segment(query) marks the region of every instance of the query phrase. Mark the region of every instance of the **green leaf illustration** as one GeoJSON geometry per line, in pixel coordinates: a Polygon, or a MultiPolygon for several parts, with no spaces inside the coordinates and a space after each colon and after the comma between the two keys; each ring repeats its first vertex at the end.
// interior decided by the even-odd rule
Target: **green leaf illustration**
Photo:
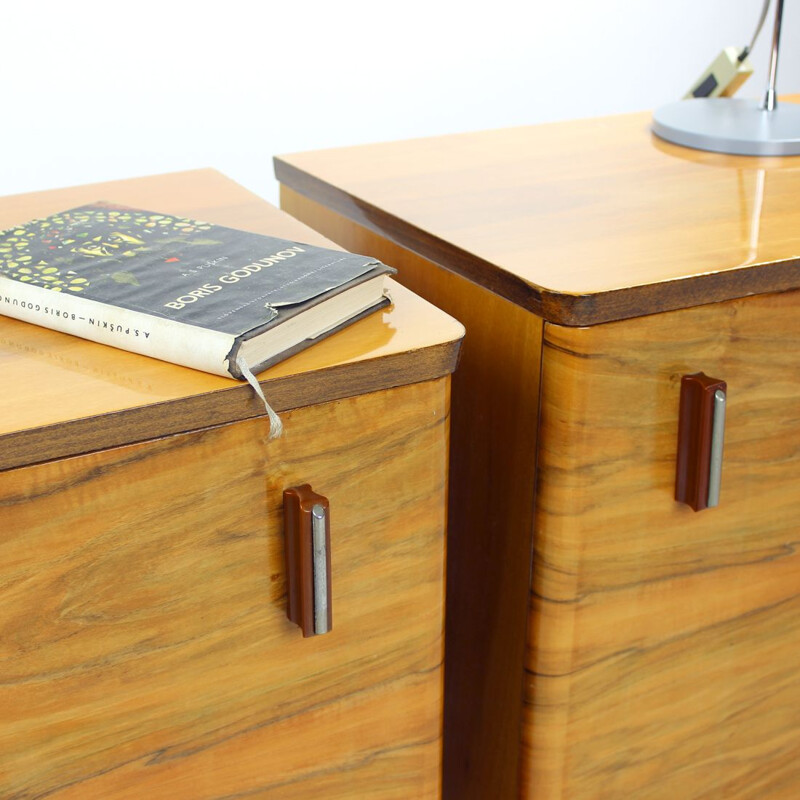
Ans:
{"type": "Polygon", "coordinates": [[[110,277],[117,283],[124,284],[128,284],[136,286],[140,286],[140,283],[134,274],[127,272],[114,272],[110,277]]]}

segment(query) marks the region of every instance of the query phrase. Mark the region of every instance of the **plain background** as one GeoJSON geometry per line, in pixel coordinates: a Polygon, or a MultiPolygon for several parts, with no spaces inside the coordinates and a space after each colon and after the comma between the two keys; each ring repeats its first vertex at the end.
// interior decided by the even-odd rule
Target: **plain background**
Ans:
{"type": "MultiPolygon", "coordinates": [[[[651,109],[681,97],[724,45],[746,45],[755,27],[763,0],[598,0],[461,3],[409,0],[400,3],[354,0],[334,2],[152,2],[69,2],[19,2],[4,9],[0,61],[3,103],[0,195],[209,166],[216,168],[268,200],[278,202],[271,160],[273,154],[651,109]]],[[[786,0],[777,88],[783,93],[800,92],[800,0],[786,0]]],[[[752,57],[756,71],[739,96],[763,96],[773,22],[771,13],[752,57]]]]}

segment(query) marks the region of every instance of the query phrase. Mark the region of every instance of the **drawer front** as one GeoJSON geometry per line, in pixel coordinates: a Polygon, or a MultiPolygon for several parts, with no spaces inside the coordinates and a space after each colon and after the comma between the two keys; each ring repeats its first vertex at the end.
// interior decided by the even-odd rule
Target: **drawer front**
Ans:
{"type": "Polygon", "coordinates": [[[545,326],[534,567],[529,623],[523,742],[523,785],[527,798],[556,798],[721,798],[788,798],[800,795],[800,498],[800,296],[798,292],[751,298],[585,329],[545,326]],[[727,382],[727,414],[719,507],[696,512],[674,499],[680,377],[700,371],[727,382]]]}
{"type": "Polygon", "coordinates": [[[444,520],[449,379],[440,380],[287,412],[284,437],[267,443],[265,422],[254,420],[0,474],[0,797],[119,798],[326,797],[414,798],[439,796],[441,745],[444,520]],[[330,500],[333,631],[307,639],[287,618],[282,522],[282,490],[306,482],[330,500]]]}

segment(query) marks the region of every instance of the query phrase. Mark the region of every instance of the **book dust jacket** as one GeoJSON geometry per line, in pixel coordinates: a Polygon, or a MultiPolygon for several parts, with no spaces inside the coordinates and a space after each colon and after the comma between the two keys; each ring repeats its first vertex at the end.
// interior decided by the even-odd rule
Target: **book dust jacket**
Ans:
{"type": "MultiPolygon", "coordinates": [[[[99,203],[71,209],[0,233],[0,276],[63,295],[72,295],[169,320],[238,336],[257,331],[281,317],[281,309],[303,304],[355,280],[383,265],[369,258],[174,216],[99,203]]],[[[57,311],[42,301],[38,312],[45,316],[57,311]]],[[[5,300],[0,282],[0,311],[5,300]]]]}

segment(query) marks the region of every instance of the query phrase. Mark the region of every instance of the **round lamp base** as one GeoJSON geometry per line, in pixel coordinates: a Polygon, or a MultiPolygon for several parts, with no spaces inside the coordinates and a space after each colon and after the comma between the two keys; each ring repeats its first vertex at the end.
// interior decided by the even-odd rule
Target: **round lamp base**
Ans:
{"type": "Polygon", "coordinates": [[[800,155],[800,104],[780,103],[771,111],[764,110],[759,101],[752,99],[714,98],[694,98],[673,103],[658,109],[653,116],[653,132],[665,140],[688,147],[722,153],[756,156],[775,156],[800,155]]]}

